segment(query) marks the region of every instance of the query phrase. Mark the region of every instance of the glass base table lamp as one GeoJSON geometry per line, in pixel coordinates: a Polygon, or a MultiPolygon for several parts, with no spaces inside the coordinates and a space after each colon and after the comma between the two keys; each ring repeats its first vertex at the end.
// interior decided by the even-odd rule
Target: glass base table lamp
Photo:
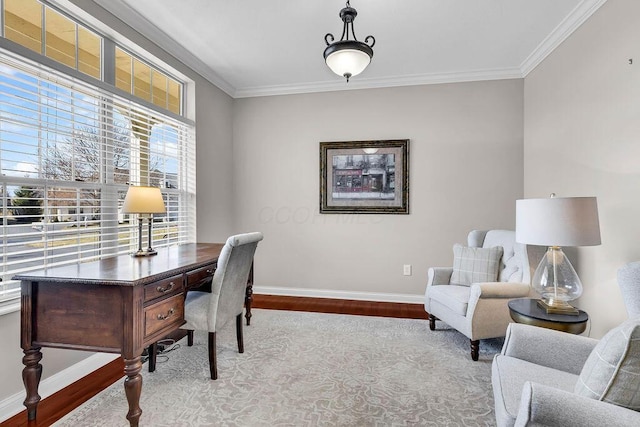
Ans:
{"type": "Polygon", "coordinates": [[[570,314],[577,315],[579,311],[568,303],[582,296],[583,288],[581,282],[575,270],[562,250],[562,247],[573,246],[593,246],[601,243],[596,197],[579,197],[561,198],[552,193],[550,198],[542,199],[524,199],[516,201],[516,241],[520,243],[543,246],[548,246],[548,250],[540,262],[533,276],[531,286],[542,298],[537,304],[549,313],[570,314]]]}
{"type": "Polygon", "coordinates": [[[166,213],[166,209],[160,188],[144,186],[130,186],[124,200],[123,209],[123,213],[133,213],[138,214],[138,251],[132,254],[135,257],[155,255],[158,253],[152,247],[152,226],[154,213],[166,213]],[[144,214],[148,214],[148,248],[143,251],[142,244],[142,227],[144,214]]]}

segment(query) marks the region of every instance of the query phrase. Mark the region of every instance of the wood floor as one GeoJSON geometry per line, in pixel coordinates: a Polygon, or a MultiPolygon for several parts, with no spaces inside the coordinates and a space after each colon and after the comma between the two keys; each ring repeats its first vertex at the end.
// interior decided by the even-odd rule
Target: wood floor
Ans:
{"type": "MultiPolygon", "coordinates": [[[[19,427],[23,426],[36,427],[44,427],[49,426],[80,405],[123,377],[124,363],[120,357],[40,402],[38,409],[37,421],[27,422],[26,410],[1,423],[0,427],[19,427]]],[[[263,295],[254,295],[253,308],[330,313],[401,318],[424,319],[428,318],[422,304],[412,304],[362,301],[263,295]]]]}
{"type": "Polygon", "coordinates": [[[271,295],[255,295],[254,300],[253,307],[257,308],[285,310],[330,313],[387,317],[400,318],[423,319],[429,319],[422,304],[412,304],[345,300],[299,297],[273,296],[271,295]]]}

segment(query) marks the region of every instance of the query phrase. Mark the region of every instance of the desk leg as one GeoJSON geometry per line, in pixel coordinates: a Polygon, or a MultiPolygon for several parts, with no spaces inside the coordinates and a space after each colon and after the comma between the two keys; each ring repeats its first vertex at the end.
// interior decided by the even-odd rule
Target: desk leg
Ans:
{"type": "Polygon", "coordinates": [[[247,327],[250,325],[250,320],[252,316],[251,312],[251,308],[253,299],[252,294],[253,296],[253,261],[252,263],[247,282],[245,298],[245,304],[246,312],[245,314],[247,327]]]}
{"type": "Polygon", "coordinates": [[[38,393],[38,388],[42,373],[42,365],[39,363],[42,358],[41,347],[34,347],[30,349],[24,350],[24,356],[22,360],[25,367],[22,373],[24,383],[26,391],[26,397],[24,404],[27,409],[28,420],[35,420],[38,404],[41,399],[40,395],[38,393]]]}
{"type": "Polygon", "coordinates": [[[139,405],[139,401],[142,387],[142,377],[140,374],[142,367],[141,356],[138,356],[131,359],[124,359],[125,367],[124,372],[127,377],[124,382],[125,392],[129,406],[129,410],[126,417],[129,421],[131,427],[137,427],[142,411],[139,405]]]}

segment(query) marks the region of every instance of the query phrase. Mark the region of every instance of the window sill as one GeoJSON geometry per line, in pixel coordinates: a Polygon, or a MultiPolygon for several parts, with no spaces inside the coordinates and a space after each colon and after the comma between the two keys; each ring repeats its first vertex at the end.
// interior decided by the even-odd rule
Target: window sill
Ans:
{"type": "Polygon", "coordinates": [[[21,306],[20,299],[18,296],[17,298],[15,298],[0,302],[0,316],[18,311],[19,311],[21,306]]]}

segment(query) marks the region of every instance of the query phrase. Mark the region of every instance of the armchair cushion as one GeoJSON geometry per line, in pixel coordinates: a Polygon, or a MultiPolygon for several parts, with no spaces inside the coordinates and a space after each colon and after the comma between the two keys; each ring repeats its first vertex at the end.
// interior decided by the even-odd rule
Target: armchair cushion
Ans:
{"type": "Polygon", "coordinates": [[[640,319],[636,318],[627,321],[607,333],[595,347],[585,363],[575,387],[575,394],[611,403],[631,409],[640,411],[640,319]]]}
{"type": "Polygon", "coordinates": [[[465,286],[469,286],[473,283],[482,282],[493,282],[497,280],[498,274],[500,267],[500,260],[503,254],[503,248],[499,246],[488,248],[467,247],[457,244],[453,246],[454,257],[453,270],[451,278],[451,284],[465,286]]]}
{"type": "Polygon", "coordinates": [[[430,288],[429,298],[443,305],[453,311],[458,315],[465,316],[467,311],[470,294],[470,286],[448,285],[443,285],[439,286],[434,286],[430,288]]]}

